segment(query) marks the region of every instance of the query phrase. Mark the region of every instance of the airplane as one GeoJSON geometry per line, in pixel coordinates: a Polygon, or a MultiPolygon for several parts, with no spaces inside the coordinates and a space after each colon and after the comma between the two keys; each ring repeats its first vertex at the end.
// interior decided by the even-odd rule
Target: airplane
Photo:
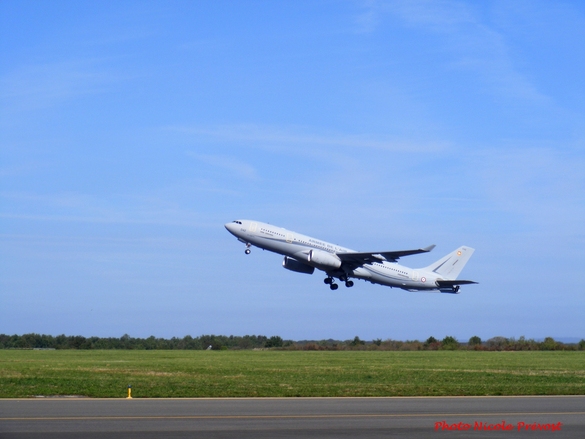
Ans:
{"type": "Polygon", "coordinates": [[[436,245],[412,250],[369,252],[359,252],[265,223],[251,220],[235,220],[225,224],[225,228],[241,242],[246,245],[245,254],[251,254],[250,247],[255,246],[284,256],[283,267],[294,272],[312,274],[317,269],[325,272],[327,276],[324,281],[333,291],[338,289],[337,279],[345,283],[346,288],[354,285],[353,278],[408,291],[419,291],[458,294],[461,285],[474,284],[478,282],[456,279],[474,252],[474,248],[462,246],[430,265],[419,269],[413,269],[397,264],[398,259],[404,256],[430,252],[436,245]]]}

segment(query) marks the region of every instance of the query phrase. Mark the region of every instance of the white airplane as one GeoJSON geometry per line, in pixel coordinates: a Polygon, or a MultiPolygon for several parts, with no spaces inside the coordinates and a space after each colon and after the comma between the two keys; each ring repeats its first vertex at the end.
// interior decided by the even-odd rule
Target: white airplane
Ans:
{"type": "Polygon", "coordinates": [[[250,254],[250,247],[254,246],[284,255],[283,267],[294,272],[312,274],[316,268],[328,274],[324,281],[333,290],[337,289],[336,278],[345,283],[346,287],[352,287],[354,284],[351,278],[361,279],[377,284],[399,288],[409,291],[423,291],[459,294],[460,285],[473,284],[478,282],[456,279],[475,250],[466,246],[462,246],[429,266],[418,269],[412,269],[395,263],[400,257],[432,251],[435,245],[414,250],[372,252],[358,252],[265,223],[248,220],[236,220],[225,224],[225,228],[246,246],[245,253],[250,254]]]}

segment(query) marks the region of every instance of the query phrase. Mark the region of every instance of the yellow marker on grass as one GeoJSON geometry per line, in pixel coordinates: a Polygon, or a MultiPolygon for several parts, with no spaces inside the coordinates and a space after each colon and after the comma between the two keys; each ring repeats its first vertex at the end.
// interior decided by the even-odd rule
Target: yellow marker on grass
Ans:
{"type": "Polygon", "coordinates": [[[131,392],[131,385],[128,385],[128,394],[127,399],[132,399],[131,392]]]}

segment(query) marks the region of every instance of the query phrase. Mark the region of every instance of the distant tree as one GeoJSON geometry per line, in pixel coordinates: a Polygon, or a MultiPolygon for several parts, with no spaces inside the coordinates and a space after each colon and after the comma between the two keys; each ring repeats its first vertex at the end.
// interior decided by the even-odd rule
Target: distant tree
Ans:
{"type": "Polygon", "coordinates": [[[69,347],[73,349],[82,349],[86,340],[85,337],[81,336],[71,336],[73,337],[69,337],[69,347]]]}
{"type": "Polygon", "coordinates": [[[265,341],[264,346],[264,347],[268,348],[277,347],[282,347],[284,343],[283,339],[279,336],[273,336],[271,337],[265,341]]]}
{"type": "Polygon", "coordinates": [[[480,337],[478,336],[473,336],[469,339],[468,344],[468,345],[472,346],[481,345],[482,341],[480,337]]]}
{"type": "Polygon", "coordinates": [[[352,346],[364,345],[365,343],[365,342],[361,340],[358,336],[355,336],[353,340],[350,344],[352,346]]]}
{"type": "Polygon", "coordinates": [[[541,344],[541,350],[555,350],[561,347],[559,342],[558,344],[552,337],[546,337],[542,343],[541,344]]]}
{"type": "Polygon", "coordinates": [[[378,339],[374,339],[373,342],[373,344],[377,345],[375,346],[380,346],[382,342],[382,341],[379,337],[378,339]]]}
{"type": "Polygon", "coordinates": [[[578,344],[577,347],[578,345],[578,350],[585,350],[585,339],[581,339],[578,344]]]}
{"type": "Polygon", "coordinates": [[[436,350],[440,347],[440,343],[435,337],[431,336],[424,342],[423,346],[424,348],[425,349],[436,350]]]}
{"type": "Polygon", "coordinates": [[[487,346],[489,350],[504,350],[508,347],[509,341],[507,338],[500,336],[496,336],[498,337],[493,337],[487,340],[486,345],[487,346]]]}
{"type": "Polygon", "coordinates": [[[450,336],[447,336],[442,340],[441,345],[441,349],[448,350],[457,350],[459,347],[459,343],[454,337],[450,336]]]}
{"type": "Polygon", "coordinates": [[[246,335],[246,336],[241,337],[237,340],[235,348],[236,347],[240,349],[249,349],[254,347],[251,339],[250,336],[246,335]]]}

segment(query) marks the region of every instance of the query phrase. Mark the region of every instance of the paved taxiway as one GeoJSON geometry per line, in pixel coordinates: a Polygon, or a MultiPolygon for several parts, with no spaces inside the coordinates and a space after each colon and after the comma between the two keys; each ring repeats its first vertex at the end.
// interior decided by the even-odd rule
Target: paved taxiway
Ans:
{"type": "Polygon", "coordinates": [[[0,399],[0,438],[124,438],[255,438],[387,438],[392,437],[435,438],[439,437],[508,438],[523,437],[585,438],[585,396],[553,397],[489,397],[317,398],[203,399],[80,399],[76,398],[0,399]],[[561,423],[561,431],[517,431],[517,425],[521,422],[543,426],[561,423]],[[495,431],[473,430],[475,422],[486,424],[497,424],[503,422],[515,425],[511,431],[495,431]],[[449,424],[468,424],[472,427],[466,431],[435,431],[435,423],[445,420],[449,424]]]}

